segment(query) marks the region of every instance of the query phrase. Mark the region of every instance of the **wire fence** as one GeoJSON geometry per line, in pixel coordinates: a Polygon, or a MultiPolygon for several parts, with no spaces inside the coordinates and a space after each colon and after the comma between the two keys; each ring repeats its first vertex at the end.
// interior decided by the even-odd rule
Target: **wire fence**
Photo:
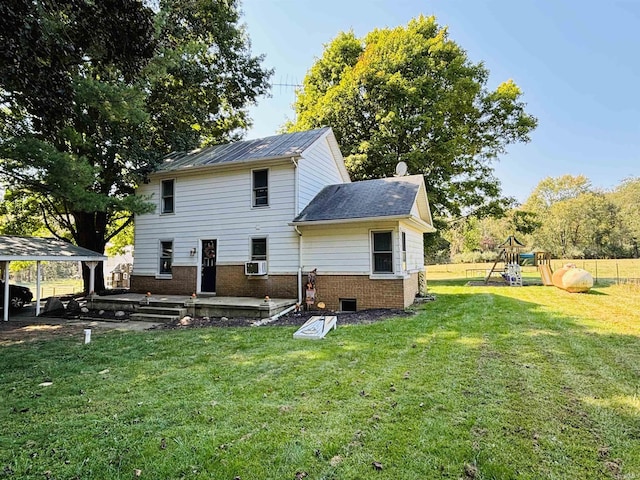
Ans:
{"type": "MultiPolygon", "coordinates": [[[[640,285],[640,259],[552,259],[550,265],[553,272],[567,264],[570,263],[591,273],[596,283],[611,283],[635,285],[640,285]]],[[[493,263],[471,263],[461,264],[442,264],[426,266],[427,279],[466,278],[485,277],[491,270],[493,263]]],[[[532,266],[523,266],[522,270],[523,274],[529,277],[539,275],[537,268],[532,266]]],[[[503,264],[499,262],[498,270],[502,270],[503,264]]]]}

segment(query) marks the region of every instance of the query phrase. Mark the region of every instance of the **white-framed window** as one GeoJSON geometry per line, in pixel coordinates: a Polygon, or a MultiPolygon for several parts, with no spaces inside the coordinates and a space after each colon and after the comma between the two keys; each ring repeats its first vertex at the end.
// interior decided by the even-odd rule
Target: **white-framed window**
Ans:
{"type": "Polygon", "coordinates": [[[163,214],[174,213],[175,209],[175,180],[173,179],[161,180],[161,213],[163,214]]]}
{"type": "Polygon", "coordinates": [[[173,251],[173,240],[164,240],[160,242],[159,270],[160,275],[172,275],[173,251]]]}
{"type": "Polygon", "coordinates": [[[265,207],[269,205],[268,194],[268,169],[252,170],[252,207],[265,207]]]}
{"type": "Polygon", "coordinates": [[[405,271],[407,270],[407,245],[406,232],[402,231],[401,234],[401,242],[402,264],[402,270],[405,271]]]}
{"type": "Polygon", "coordinates": [[[372,232],[372,257],[373,273],[393,273],[393,231],[378,231],[376,232],[372,232]]]}
{"type": "Polygon", "coordinates": [[[251,239],[251,261],[267,260],[267,237],[255,237],[251,239]]]}

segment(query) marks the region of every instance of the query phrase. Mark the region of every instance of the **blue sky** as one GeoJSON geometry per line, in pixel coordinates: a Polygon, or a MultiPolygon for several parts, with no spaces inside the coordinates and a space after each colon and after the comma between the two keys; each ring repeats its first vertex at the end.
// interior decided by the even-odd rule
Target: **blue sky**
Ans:
{"type": "MultiPolygon", "coordinates": [[[[488,87],[493,88],[503,81],[513,79],[522,89],[528,112],[536,116],[540,122],[529,143],[513,145],[494,167],[505,194],[524,201],[542,178],[567,174],[587,176],[596,188],[611,189],[626,177],[640,176],[640,10],[640,0],[617,1],[541,0],[325,0],[321,2],[305,0],[242,0],[244,17],[254,54],[266,54],[264,66],[275,70],[272,83],[301,83],[307,71],[338,32],[352,30],[359,38],[375,28],[396,27],[421,14],[434,15],[441,26],[448,26],[450,37],[466,50],[472,62],[483,62],[490,72],[488,87]]],[[[271,98],[262,98],[250,112],[255,124],[246,137],[255,138],[271,135],[289,118],[293,118],[294,89],[273,85],[271,98]]]]}

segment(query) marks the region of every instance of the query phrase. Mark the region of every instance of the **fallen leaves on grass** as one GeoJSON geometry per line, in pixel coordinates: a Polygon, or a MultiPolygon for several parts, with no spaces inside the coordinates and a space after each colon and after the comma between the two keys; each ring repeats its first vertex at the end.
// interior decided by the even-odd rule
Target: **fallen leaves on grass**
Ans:
{"type": "Polygon", "coordinates": [[[373,467],[376,471],[380,471],[384,468],[383,467],[382,463],[375,461],[371,463],[373,467]]]}
{"type": "Polygon", "coordinates": [[[464,466],[464,470],[465,478],[468,479],[474,479],[477,477],[478,473],[478,469],[475,465],[469,464],[465,464],[464,466]]]}

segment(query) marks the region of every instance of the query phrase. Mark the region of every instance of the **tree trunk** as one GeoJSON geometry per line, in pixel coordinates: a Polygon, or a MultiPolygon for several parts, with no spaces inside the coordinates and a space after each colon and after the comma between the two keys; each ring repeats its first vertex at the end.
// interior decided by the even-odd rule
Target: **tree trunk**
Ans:
{"type": "MultiPolygon", "coordinates": [[[[105,212],[74,212],[75,225],[76,231],[76,241],[78,246],[103,254],[106,243],[105,239],[106,235],[106,219],[107,217],[105,212]]],[[[105,289],[105,285],[103,271],[103,262],[99,262],[95,270],[94,291],[99,292],[105,289]]],[[[90,268],[83,263],[82,271],[84,288],[84,294],[90,294],[90,268]]]]}

